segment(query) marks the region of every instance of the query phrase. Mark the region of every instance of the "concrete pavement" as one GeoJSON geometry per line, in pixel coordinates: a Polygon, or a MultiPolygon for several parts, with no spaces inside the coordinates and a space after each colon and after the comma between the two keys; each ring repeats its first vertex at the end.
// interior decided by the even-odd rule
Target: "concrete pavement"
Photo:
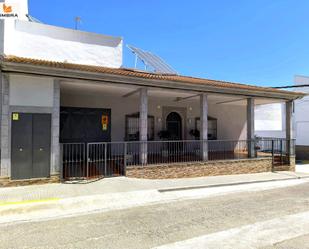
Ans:
{"type": "Polygon", "coordinates": [[[297,166],[296,164],[296,170],[295,168],[296,172],[301,173],[309,173],[309,164],[298,164],[297,166]]]}
{"type": "Polygon", "coordinates": [[[92,182],[78,182],[71,184],[67,183],[63,184],[51,184],[4,188],[0,188],[0,205],[9,202],[17,202],[37,200],[43,200],[56,198],[60,199],[93,195],[100,195],[114,193],[122,193],[134,191],[153,190],[176,189],[183,188],[206,187],[222,185],[240,184],[244,183],[270,181],[293,179],[309,177],[309,173],[297,172],[279,172],[275,173],[269,172],[264,173],[236,175],[215,176],[195,178],[175,179],[158,180],[140,179],[136,179],[123,177],[113,178],[108,178],[92,182]]]}
{"type": "MultiPolygon", "coordinates": [[[[257,189],[253,193],[250,189],[223,195],[213,195],[196,199],[181,199],[175,201],[142,206],[65,218],[6,225],[1,227],[0,240],[0,248],[71,248],[138,249],[157,248],[171,246],[178,242],[180,246],[190,240],[195,240],[207,236],[222,243],[225,242],[224,247],[218,247],[218,243],[216,248],[265,248],[269,249],[294,248],[299,249],[306,248],[307,239],[309,231],[308,227],[309,197],[309,183],[303,183],[279,188],[265,189],[257,189]],[[222,240],[221,234],[226,234],[226,240],[222,240]],[[227,236],[236,231],[237,236],[227,236]]],[[[195,244],[194,249],[214,248],[209,245],[195,244]]],[[[187,190],[191,193],[197,190],[187,190]]]]}
{"type": "Polygon", "coordinates": [[[258,191],[295,186],[309,182],[309,179],[297,179],[278,181],[264,182],[208,188],[189,189],[174,191],[166,191],[162,192],[155,190],[134,191],[121,193],[114,193],[99,195],[91,195],[78,197],[59,199],[49,199],[42,201],[14,203],[0,206],[0,225],[8,223],[17,222],[37,221],[51,219],[56,219],[61,217],[76,216],[89,213],[102,212],[106,212],[131,208],[179,201],[183,200],[198,199],[216,196],[245,192],[249,192],[253,193],[258,191]]]}
{"type": "Polygon", "coordinates": [[[5,196],[9,197],[10,201],[0,202],[0,224],[15,222],[26,222],[24,221],[51,219],[70,216],[76,216],[92,212],[105,212],[141,206],[157,204],[189,199],[196,199],[247,191],[253,192],[270,189],[279,188],[301,184],[309,181],[308,175],[304,174],[297,174],[289,172],[281,172],[280,174],[270,173],[247,175],[211,177],[191,179],[161,180],[156,181],[122,178],[116,178],[103,180],[86,185],[82,184],[77,185],[57,184],[6,189],[0,189],[1,197],[5,196]],[[30,197],[34,198],[32,193],[39,194],[36,199],[26,199],[27,193],[31,193],[30,197]],[[121,187],[121,191],[116,192],[112,192],[112,186],[121,187]],[[134,188],[143,190],[133,191],[127,191],[134,188]],[[154,189],[154,186],[158,187],[162,189],[154,189]],[[61,196],[67,196],[62,199],[61,196]]]}

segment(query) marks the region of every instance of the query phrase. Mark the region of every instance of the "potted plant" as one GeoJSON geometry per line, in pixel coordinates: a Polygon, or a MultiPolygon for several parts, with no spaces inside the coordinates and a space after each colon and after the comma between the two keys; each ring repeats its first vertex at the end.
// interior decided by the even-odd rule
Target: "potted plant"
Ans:
{"type": "Polygon", "coordinates": [[[162,140],[168,140],[170,137],[170,132],[166,130],[162,130],[158,133],[158,137],[162,140]]]}
{"type": "Polygon", "coordinates": [[[193,130],[190,130],[189,134],[195,138],[195,140],[199,140],[200,138],[200,131],[196,129],[191,129],[193,130]]]}

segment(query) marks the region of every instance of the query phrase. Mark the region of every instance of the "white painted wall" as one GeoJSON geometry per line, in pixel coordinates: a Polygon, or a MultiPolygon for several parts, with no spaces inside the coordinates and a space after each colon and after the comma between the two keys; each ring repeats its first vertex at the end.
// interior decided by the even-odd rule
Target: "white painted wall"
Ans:
{"type": "Polygon", "coordinates": [[[45,24],[30,22],[24,17],[27,12],[27,0],[18,0],[20,6],[22,6],[22,14],[19,19],[14,19],[8,18],[4,20],[0,20],[0,52],[1,54],[45,60],[100,66],[118,68],[122,66],[122,57],[123,41],[121,37],[115,37],[86,32],[47,25],[45,24]]]}
{"type": "MultiPolygon", "coordinates": [[[[119,96],[114,96],[109,94],[95,93],[88,94],[86,93],[70,93],[61,91],[61,106],[100,108],[111,108],[112,115],[111,119],[112,125],[112,141],[123,141],[125,136],[125,115],[135,113],[139,111],[139,102],[138,95],[127,98],[123,98],[119,96]]],[[[218,119],[218,139],[245,140],[246,138],[246,106],[230,105],[209,105],[209,115],[218,119]]],[[[164,106],[186,107],[187,111],[187,120],[182,120],[187,123],[186,139],[195,139],[189,135],[189,131],[195,128],[195,118],[199,116],[199,101],[194,101],[176,102],[171,99],[155,97],[149,97],[148,114],[155,116],[155,140],[159,140],[157,135],[159,131],[163,129],[164,123],[163,125],[164,120],[159,121],[162,117],[162,111],[164,106]]]]}
{"type": "Polygon", "coordinates": [[[9,104],[15,106],[23,106],[44,107],[53,107],[54,82],[52,78],[33,77],[18,75],[10,75],[9,84],[10,84],[9,89],[9,104]]]}
{"type": "Polygon", "coordinates": [[[117,38],[79,31],[56,27],[32,22],[17,20],[4,20],[4,44],[3,53],[6,55],[13,55],[23,57],[38,59],[72,63],[103,66],[107,67],[118,68],[122,66],[122,38],[117,38]]]}
{"type": "Polygon", "coordinates": [[[247,140],[247,114],[246,110],[247,110],[245,105],[235,105],[227,104],[219,105],[215,104],[209,106],[209,115],[218,119],[218,140],[247,140]]]}
{"type": "MultiPolygon", "coordinates": [[[[307,96],[302,99],[298,100],[295,101],[295,112],[294,116],[295,122],[296,144],[299,145],[305,146],[309,146],[309,96],[307,96]]],[[[295,76],[294,81],[296,86],[297,85],[309,85],[309,77],[301,76],[295,76]]],[[[297,91],[304,92],[309,94],[309,87],[298,87],[293,90],[297,91]]]]}
{"type": "Polygon", "coordinates": [[[286,134],[285,113],[285,104],[283,103],[277,103],[275,104],[259,105],[255,106],[255,135],[259,137],[268,137],[285,138],[286,134]]]}

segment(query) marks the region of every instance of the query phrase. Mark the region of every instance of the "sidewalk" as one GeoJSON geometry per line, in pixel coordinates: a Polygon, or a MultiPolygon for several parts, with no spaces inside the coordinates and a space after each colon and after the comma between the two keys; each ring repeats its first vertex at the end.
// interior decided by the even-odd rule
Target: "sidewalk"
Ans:
{"type": "Polygon", "coordinates": [[[66,198],[79,197],[93,195],[98,195],[148,190],[157,190],[161,191],[167,190],[193,188],[240,184],[256,182],[278,181],[279,180],[295,179],[301,177],[309,177],[309,173],[297,172],[280,172],[276,173],[266,172],[267,173],[251,174],[237,175],[215,176],[195,178],[175,179],[158,180],[140,179],[128,178],[124,177],[108,178],[86,183],[85,182],[73,183],[54,184],[36,185],[4,188],[0,188],[0,205],[7,202],[17,202],[43,200],[57,198],[61,199],[66,198]]]}
{"type": "Polygon", "coordinates": [[[142,206],[159,204],[192,199],[206,198],[211,197],[236,193],[261,191],[270,189],[290,187],[309,182],[309,174],[304,173],[284,172],[277,173],[267,173],[208,177],[185,179],[153,180],[134,179],[122,177],[116,178],[109,178],[87,184],[83,183],[77,184],[54,184],[7,188],[0,189],[0,225],[19,222],[36,221],[82,215],[97,212],[104,212],[132,208],[142,206]]]}
{"type": "Polygon", "coordinates": [[[296,166],[296,172],[302,173],[306,173],[309,174],[309,164],[299,164],[297,165],[296,166]]]}

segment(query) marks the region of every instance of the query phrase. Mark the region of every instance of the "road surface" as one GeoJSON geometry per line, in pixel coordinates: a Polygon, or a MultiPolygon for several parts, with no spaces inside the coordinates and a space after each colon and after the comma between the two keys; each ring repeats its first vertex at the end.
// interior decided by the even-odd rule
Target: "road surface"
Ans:
{"type": "Polygon", "coordinates": [[[0,248],[96,248],[112,249],[167,248],[253,248],[272,249],[295,248],[300,249],[309,248],[309,183],[289,187],[255,192],[245,192],[195,200],[188,200],[101,213],[90,214],[81,216],[35,222],[30,222],[0,226],[0,248]]]}

